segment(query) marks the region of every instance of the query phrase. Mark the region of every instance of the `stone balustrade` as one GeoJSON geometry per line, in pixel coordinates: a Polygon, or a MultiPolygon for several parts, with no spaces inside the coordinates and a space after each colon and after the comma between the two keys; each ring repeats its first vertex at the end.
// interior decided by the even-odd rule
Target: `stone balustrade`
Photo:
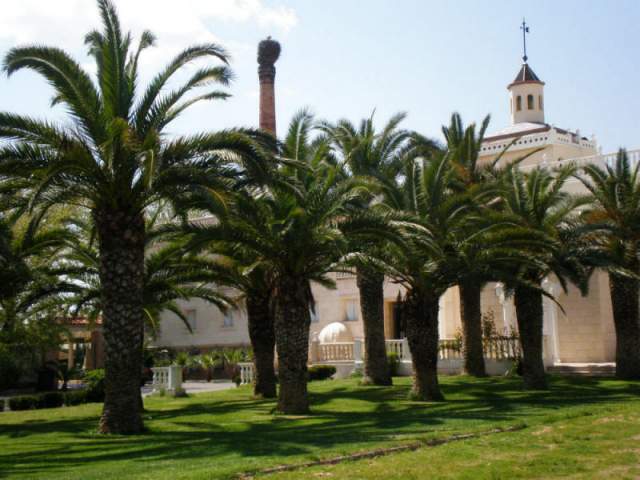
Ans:
{"type": "Polygon", "coordinates": [[[333,361],[354,360],[354,342],[337,342],[339,343],[320,344],[319,351],[320,360],[325,361],[333,361]]]}
{"type": "MultiPolygon", "coordinates": [[[[329,363],[337,365],[351,364],[350,371],[362,369],[365,355],[363,339],[355,339],[354,342],[343,342],[328,344],[321,344],[316,340],[311,342],[309,350],[309,364],[329,363]]],[[[505,361],[511,361],[522,356],[518,336],[496,336],[484,341],[484,351],[485,359],[504,364],[505,361]]],[[[440,339],[439,360],[442,364],[445,373],[453,373],[458,372],[462,365],[463,353],[459,340],[453,339],[440,339]]],[[[410,365],[412,358],[407,339],[391,339],[385,340],[387,353],[394,353],[405,365],[409,364],[409,370],[405,370],[405,374],[410,371],[410,365]]],[[[243,362],[238,364],[241,385],[253,384],[255,380],[255,368],[253,362],[243,362]]],[[[154,383],[168,382],[168,367],[154,369],[154,383]]],[[[545,337],[545,357],[546,353],[546,335],[545,337]]]]}
{"type": "MultiPolygon", "coordinates": [[[[310,363],[349,361],[362,362],[364,358],[364,343],[361,339],[357,339],[353,342],[343,342],[327,344],[321,344],[317,341],[311,341],[309,359],[310,363]]],[[[520,357],[520,347],[518,338],[514,336],[496,336],[484,341],[484,352],[485,358],[493,360],[510,360],[520,357]]],[[[450,339],[440,339],[439,360],[462,359],[463,355],[461,344],[458,340],[450,339]]],[[[411,361],[411,354],[407,339],[391,339],[385,340],[387,353],[393,353],[402,361],[411,361]]]]}
{"type": "Polygon", "coordinates": [[[164,367],[156,367],[152,368],[153,376],[152,385],[154,390],[165,390],[174,391],[182,387],[182,367],[175,365],[164,367]]]}
{"type": "Polygon", "coordinates": [[[238,364],[240,372],[240,384],[242,385],[253,384],[255,377],[255,370],[253,362],[242,362],[238,364]]]}

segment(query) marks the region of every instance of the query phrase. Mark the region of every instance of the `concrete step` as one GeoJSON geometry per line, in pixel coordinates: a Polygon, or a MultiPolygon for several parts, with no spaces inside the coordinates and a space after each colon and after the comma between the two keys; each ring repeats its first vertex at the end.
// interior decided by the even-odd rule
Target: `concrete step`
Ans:
{"type": "Polygon", "coordinates": [[[565,364],[558,364],[548,367],[547,371],[550,373],[562,375],[572,375],[595,376],[615,376],[615,363],[567,363],[565,364]]]}

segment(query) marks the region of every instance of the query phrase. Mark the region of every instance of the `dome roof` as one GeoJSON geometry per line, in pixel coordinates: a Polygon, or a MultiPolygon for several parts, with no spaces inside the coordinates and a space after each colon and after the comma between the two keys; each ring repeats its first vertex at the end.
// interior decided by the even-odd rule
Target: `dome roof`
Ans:
{"type": "Polygon", "coordinates": [[[343,322],[334,322],[325,326],[320,332],[318,336],[318,339],[321,344],[345,342],[353,342],[353,336],[348,327],[343,322]]]}

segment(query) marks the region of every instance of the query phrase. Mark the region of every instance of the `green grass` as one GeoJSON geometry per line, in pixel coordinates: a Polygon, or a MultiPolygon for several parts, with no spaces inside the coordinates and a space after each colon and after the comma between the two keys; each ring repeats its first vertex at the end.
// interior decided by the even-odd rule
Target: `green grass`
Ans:
{"type": "Polygon", "coordinates": [[[605,456],[617,433],[623,440],[640,434],[640,384],[604,379],[553,379],[550,392],[532,393],[522,391],[519,379],[471,379],[467,377],[444,377],[442,383],[447,402],[426,404],[407,400],[409,378],[396,379],[393,388],[359,387],[355,380],[316,382],[311,384],[313,415],[302,417],[273,416],[274,401],[251,400],[249,388],[193,396],[187,399],[153,398],[146,400],[148,434],[128,437],[95,435],[100,405],[0,414],[0,478],[112,479],[194,479],[231,478],[242,472],[288,463],[295,463],[459,433],[485,430],[492,427],[526,424],[526,429],[386,457],[306,470],[267,478],[315,478],[327,475],[337,478],[425,478],[427,471],[432,478],[502,478],[547,477],[550,471],[575,472],[606,459],[605,465],[612,468],[638,462],[638,451],[622,440],[615,451],[605,456]],[[502,464],[518,474],[500,475],[502,464]]]}
{"type": "Polygon", "coordinates": [[[263,477],[271,480],[291,480],[323,478],[358,480],[420,480],[424,479],[437,480],[451,479],[482,480],[548,479],[563,478],[590,480],[636,480],[640,478],[640,410],[636,401],[625,405],[617,405],[576,416],[559,417],[540,425],[536,425],[514,433],[504,433],[432,447],[370,459],[346,462],[330,466],[321,466],[263,477]]]}

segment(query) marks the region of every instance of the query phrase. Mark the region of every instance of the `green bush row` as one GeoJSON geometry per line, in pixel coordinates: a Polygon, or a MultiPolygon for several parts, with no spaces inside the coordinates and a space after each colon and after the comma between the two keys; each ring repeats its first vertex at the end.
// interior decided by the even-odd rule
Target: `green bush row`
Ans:
{"type": "MultiPolygon", "coordinates": [[[[61,407],[62,405],[69,406],[78,405],[90,401],[88,397],[88,390],[79,390],[64,392],[59,391],[47,392],[39,394],[16,396],[8,399],[9,408],[14,411],[18,411],[34,409],[53,408],[61,407]]],[[[4,401],[0,406],[0,412],[4,407],[4,401]]]]}
{"type": "Polygon", "coordinates": [[[308,372],[308,381],[325,380],[331,378],[336,372],[336,367],[329,365],[317,365],[309,367],[308,372]]]}
{"type": "MultiPolygon", "coordinates": [[[[39,394],[18,396],[9,398],[8,403],[10,409],[14,411],[47,408],[55,408],[63,405],[72,406],[90,402],[104,402],[104,370],[99,369],[88,372],[84,379],[87,388],[80,390],[74,390],[65,392],[59,391],[47,392],[39,394]]],[[[0,407],[1,412],[3,409],[3,403],[0,407]]]]}
{"type": "Polygon", "coordinates": [[[390,376],[394,377],[399,375],[400,359],[399,355],[394,352],[388,352],[387,355],[387,360],[390,376]]]}

